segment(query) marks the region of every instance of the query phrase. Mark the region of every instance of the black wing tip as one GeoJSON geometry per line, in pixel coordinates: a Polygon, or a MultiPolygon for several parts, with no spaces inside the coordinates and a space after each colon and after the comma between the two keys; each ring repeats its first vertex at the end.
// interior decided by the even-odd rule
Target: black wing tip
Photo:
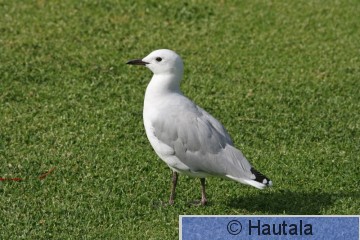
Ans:
{"type": "Polygon", "coordinates": [[[255,179],[253,179],[253,180],[263,184],[267,186],[272,186],[272,181],[264,175],[258,171],[256,169],[252,167],[250,170],[251,172],[255,177],[255,179]]]}

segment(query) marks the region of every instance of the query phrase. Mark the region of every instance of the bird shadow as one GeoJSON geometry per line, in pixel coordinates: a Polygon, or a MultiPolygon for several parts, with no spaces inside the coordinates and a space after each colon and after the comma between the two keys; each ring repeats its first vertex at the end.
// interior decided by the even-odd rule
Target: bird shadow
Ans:
{"type": "Polygon", "coordinates": [[[243,211],[256,212],[261,211],[270,214],[278,214],[301,215],[319,215],[324,214],[324,210],[332,206],[337,201],[346,198],[360,198],[360,192],[334,193],[327,193],[318,191],[308,192],[294,192],[286,190],[285,191],[273,192],[263,192],[256,195],[250,196],[238,197],[230,199],[227,202],[228,207],[233,208],[240,209],[243,211]]]}

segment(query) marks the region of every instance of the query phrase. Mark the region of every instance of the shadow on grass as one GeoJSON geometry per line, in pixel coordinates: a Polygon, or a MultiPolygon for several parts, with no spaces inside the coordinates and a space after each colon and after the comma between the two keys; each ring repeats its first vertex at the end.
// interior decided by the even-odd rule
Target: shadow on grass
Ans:
{"type": "Polygon", "coordinates": [[[360,198],[360,192],[346,193],[333,193],[335,194],[319,192],[308,192],[304,193],[300,192],[283,191],[274,193],[270,192],[264,193],[260,193],[254,196],[235,198],[229,200],[228,206],[234,208],[243,209],[252,212],[260,211],[267,212],[270,214],[278,214],[301,215],[311,215],[322,214],[322,210],[327,208],[334,204],[337,200],[349,197],[353,197],[360,198]]]}

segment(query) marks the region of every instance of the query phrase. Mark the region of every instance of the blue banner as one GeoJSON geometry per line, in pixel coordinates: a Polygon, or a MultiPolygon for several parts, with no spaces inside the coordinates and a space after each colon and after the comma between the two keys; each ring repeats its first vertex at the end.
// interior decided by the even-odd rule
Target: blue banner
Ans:
{"type": "Polygon", "coordinates": [[[179,226],[180,235],[180,239],[186,240],[209,239],[240,239],[244,240],[251,239],[324,239],[329,240],[334,239],[359,240],[359,216],[180,216],[179,226]]]}

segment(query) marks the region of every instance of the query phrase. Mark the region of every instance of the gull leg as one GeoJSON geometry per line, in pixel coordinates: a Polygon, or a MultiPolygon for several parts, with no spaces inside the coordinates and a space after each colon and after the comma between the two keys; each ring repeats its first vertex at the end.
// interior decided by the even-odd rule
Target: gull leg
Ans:
{"type": "Polygon", "coordinates": [[[207,202],[205,188],[205,178],[200,178],[201,186],[201,205],[204,205],[202,206],[206,205],[207,202]]]}
{"type": "Polygon", "coordinates": [[[172,181],[172,185],[170,197],[169,202],[170,205],[173,205],[174,203],[175,193],[177,182],[178,177],[178,173],[174,171],[173,170],[172,181]]]}

